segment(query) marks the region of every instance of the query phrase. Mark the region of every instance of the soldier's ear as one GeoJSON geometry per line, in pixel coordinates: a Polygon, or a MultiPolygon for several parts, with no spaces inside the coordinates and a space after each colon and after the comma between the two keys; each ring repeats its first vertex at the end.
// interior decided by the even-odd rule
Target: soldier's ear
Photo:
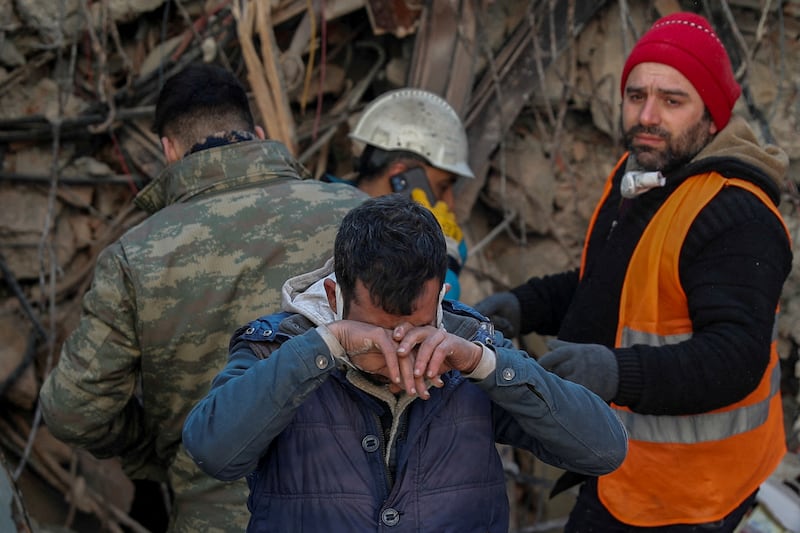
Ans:
{"type": "Polygon", "coordinates": [[[177,142],[173,140],[166,136],[161,137],[161,142],[164,155],[166,160],[168,164],[174,163],[182,158],[182,152],[177,142]]]}
{"type": "Polygon", "coordinates": [[[259,139],[264,140],[266,139],[266,135],[264,129],[260,126],[255,126],[254,130],[256,135],[259,139]]]}

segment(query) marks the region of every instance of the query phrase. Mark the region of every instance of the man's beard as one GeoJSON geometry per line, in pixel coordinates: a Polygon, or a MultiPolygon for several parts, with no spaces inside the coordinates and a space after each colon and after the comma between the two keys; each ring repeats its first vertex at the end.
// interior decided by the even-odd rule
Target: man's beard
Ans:
{"type": "Polygon", "coordinates": [[[672,135],[667,131],[657,126],[647,127],[639,125],[634,126],[625,132],[624,139],[626,149],[633,155],[641,168],[648,171],[659,171],[666,173],[687,163],[708,144],[713,135],[708,131],[710,118],[704,117],[678,137],[673,139],[672,135]],[[650,146],[634,146],[634,137],[638,134],[645,134],[661,137],[666,142],[666,149],[655,149],[650,146]]]}

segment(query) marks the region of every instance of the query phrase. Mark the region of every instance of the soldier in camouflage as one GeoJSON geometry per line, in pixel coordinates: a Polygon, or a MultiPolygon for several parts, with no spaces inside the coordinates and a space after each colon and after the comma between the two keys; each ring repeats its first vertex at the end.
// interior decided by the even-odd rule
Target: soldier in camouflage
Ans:
{"type": "Polygon", "coordinates": [[[243,531],[250,516],[246,508],[247,484],[242,480],[225,484],[204,474],[194,464],[181,446],[181,430],[187,413],[208,391],[211,379],[225,367],[230,332],[253,317],[280,310],[282,282],[295,274],[320,267],[331,255],[338,224],[346,212],[367,197],[353,187],[312,181],[281,143],[265,140],[263,129],[254,125],[244,88],[227,70],[207,65],[193,65],[168,80],[160,94],[156,108],[154,128],[161,139],[168,167],[134,199],[137,205],[151,215],[99,254],[92,287],[84,297],[81,323],[64,343],[58,363],[41,388],[42,416],[53,434],[65,442],[87,449],[98,457],[120,456],[129,476],[167,482],[172,492],[170,532],[243,531]]]}

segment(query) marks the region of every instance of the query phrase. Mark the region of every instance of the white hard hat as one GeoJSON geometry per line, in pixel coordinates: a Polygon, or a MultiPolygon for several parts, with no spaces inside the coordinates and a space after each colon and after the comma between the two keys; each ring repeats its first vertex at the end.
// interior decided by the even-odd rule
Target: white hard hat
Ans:
{"type": "Polygon", "coordinates": [[[468,154],[468,144],[466,132],[457,114],[447,101],[435,94],[421,89],[404,88],[386,92],[368,105],[350,134],[351,138],[387,151],[400,150],[412,152],[423,157],[433,166],[460,176],[475,177],[467,162],[468,154]]]}

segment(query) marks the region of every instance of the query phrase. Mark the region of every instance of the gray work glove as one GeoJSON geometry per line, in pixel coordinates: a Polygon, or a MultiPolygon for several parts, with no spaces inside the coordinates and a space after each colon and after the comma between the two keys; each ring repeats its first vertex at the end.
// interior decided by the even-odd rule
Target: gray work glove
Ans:
{"type": "Polygon", "coordinates": [[[541,357],[538,361],[541,366],[563,378],[582,385],[590,390],[607,402],[612,400],[617,394],[619,382],[618,366],[614,352],[605,346],[596,344],[584,344],[568,342],[556,339],[547,342],[551,351],[541,357]]]}
{"type": "Polygon", "coordinates": [[[514,338],[519,334],[520,324],[520,315],[521,313],[519,299],[511,292],[499,292],[489,296],[473,306],[476,310],[491,320],[497,330],[501,331],[506,338],[514,338]]]}

